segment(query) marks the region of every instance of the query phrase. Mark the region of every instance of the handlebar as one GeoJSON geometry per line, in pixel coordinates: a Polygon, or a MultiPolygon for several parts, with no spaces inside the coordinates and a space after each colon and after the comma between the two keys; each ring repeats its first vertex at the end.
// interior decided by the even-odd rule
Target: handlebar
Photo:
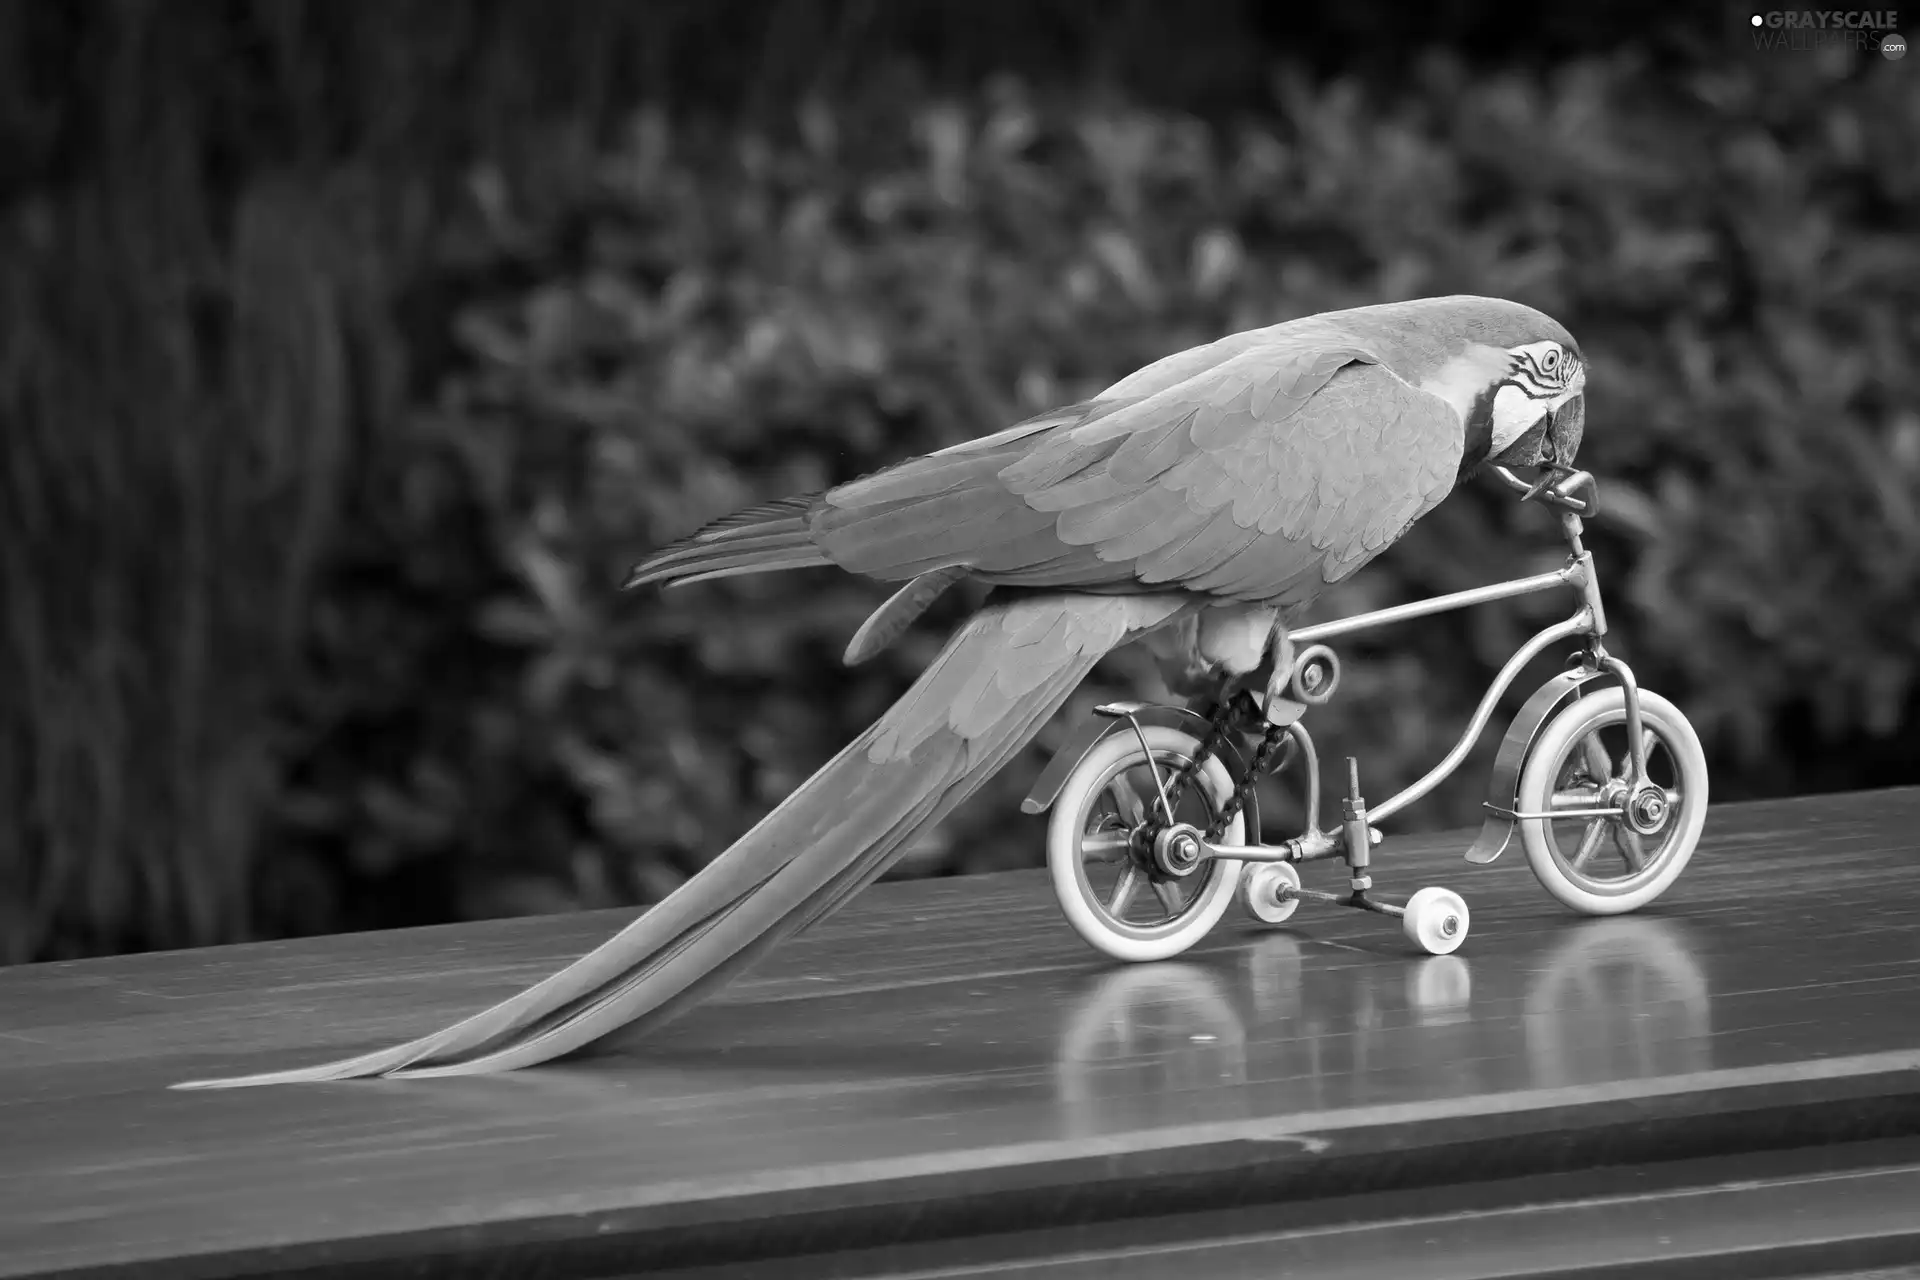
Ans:
{"type": "Polygon", "coordinates": [[[1582,516],[1592,516],[1597,512],[1599,505],[1597,481],[1589,472],[1552,468],[1547,475],[1558,477],[1550,480],[1545,477],[1537,483],[1529,484],[1506,467],[1496,465],[1491,469],[1503,484],[1522,495],[1522,501],[1537,499],[1547,505],[1582,516]],[[1572,496],[1583,487],[1588,492],[1585,500],[1572,496]]]}

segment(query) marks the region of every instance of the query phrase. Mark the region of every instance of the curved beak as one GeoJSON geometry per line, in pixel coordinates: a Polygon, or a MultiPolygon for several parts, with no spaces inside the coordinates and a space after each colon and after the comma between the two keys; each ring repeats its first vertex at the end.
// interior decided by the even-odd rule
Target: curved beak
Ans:
{"type": "Polygon", "coordinates": [[[1584,435],[1585,405],[1584,390],[1571,396],[1549,412],[1547,430],[1542,446],[1543,460],[1547,465],[1572,466],[1584,435]]]}
{"type": "Polygon", "coordinates": [[[1584,431],[1584,395],[1575,395],[1546,413],[1538,448],[1538,464],[1542,470],[1541,475],[1521,501],[1533,500],[1573,470],[1572,463],[1584,431]]]}

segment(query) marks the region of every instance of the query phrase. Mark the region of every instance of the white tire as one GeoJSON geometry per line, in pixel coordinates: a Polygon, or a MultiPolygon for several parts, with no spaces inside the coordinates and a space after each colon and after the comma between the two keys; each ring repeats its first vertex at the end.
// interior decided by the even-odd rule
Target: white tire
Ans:
{"type": "MultiPolygon", "coordinates": [[[[1662,826],[1651,835],[1636,836],[1623,818],[1579,818],[1519,821],[1519,835],[1533,874],[1552,897],[1573,910],[1591,916],[1623,915],[1651,903],[1670,887],[1689,863],[1704,827],[1708,804],[1707,761],[1696,733],[1682,712],[1662,696],[1642,689],[1638,696],[1643,729],[1652,739],[1647,751],[1649,775],[1668,792],[1668,810],[1662,826]],[[1612,862],[1616,857],[1626,873],[1610,877],[1596,874],[1595,863],[1612,862]]],[[[1617,684],[1577,699],[1554,716],[1539,734],[1523,767],[1517,790],[1516,812],[1541,813],[1585,804],[1576,798],[1589,790],[1604,790],[1604,783],[1589,776],[1596,771],[1619,775],[1627,761],[1625,692],[1617,684]],[[1617,727],[1617,746],[1596,738],[1607,762],[1603,769],[1588,757],[1588,741],[1604,730],[1617,727]],[[1566,800],[1556,807],[1556,792],[1566,800]]]]}
{"type": "Polygon", "coordinates": [[[1419,890],[1408,900],[1402,920],[1405,935],[1429,955],[1438,956],[1451,954],[1465,941],[1470,927],[1470,914],[1465,903],[1455,892],[1439,887],[1427,887],[1419,890]]]}
{"type": "Polygon", "coordinates": [[[1279,924],[1290,918],[1298,909],[1302,899],[1291,894],[1301,888],[1301,879],[1295,867],[1288,863],[1263,863],[1249,868],[1244,877],[1245,900],[1249,912],[1264,923],[1279,924]]]}
{"type": "MultiPolygon", "coordinates": [[[[1101,740],[1070,774],[1052,808],[1048,824],[1047,860],[1057,899],[1069,924],[1092,948],[1125,962],[1150,962],[1176,956],[1194,945],[1214,927],[1235,897],[1244,863],[1236,860],[1210,859],[1184,879],[1171,881],[1181,902],[1162,919],[1146,924],[1128,919],[1131,895],[1116,914],[1090,880],[1081,841],[1101,797],[1115,778],[1147,762],[1132,726],[1124,726],[1101,740]]],[[[1197,755],[1202,741],[1180,729],[1143,725],[1145,737],[1167,783],[1197,755]]],[[[1183,816],[1203,800],[1205,814],[1218,814],[1236,789],[1231,773],[1216,756],[1208,759],[1180,808],[1183,816]]],[[[1236,814],[1221,838],[1223,843],[1245,844],[1245,815],[1236,814]]],[[[1144,871],[1135,870],[1137,889],[1156,896],[1144,871]]]]}

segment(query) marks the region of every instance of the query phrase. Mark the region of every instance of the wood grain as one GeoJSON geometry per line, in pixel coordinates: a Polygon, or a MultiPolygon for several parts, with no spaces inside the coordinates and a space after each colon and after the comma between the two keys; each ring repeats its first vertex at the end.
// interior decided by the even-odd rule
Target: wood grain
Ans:
{"type": "Polygon", "coordinates": [[[506,1077],[205,1092],[167,1091],[169,1082],[310,1061],[420,1033],[518,989],[587,949],[632,918],[621,911],[0,969],[0,1275],[377,1273],[439,1259],[435,1274],[537,1258],[545,1275],[737,1256],[915,1236],[1124,1213],[1147,1195],[1158,1212],[1229,1185],[1240,1198],[1296,1198],[1346,1177],[1408,1186],[1468,1159],[1485,1172],[1597,1159],[1595,1142],[1746,1142],[1776,1145],[1868,1134],[1912,1123],[1920,1057],[1919,788],[1716,808],[1692,868],[1664,900],[1637,916],[1591,922],[1571,916],[1537,888],[1516,850],[1486,869],[1459,860],[1471,833],[1390,841],[1376,854],[1375,879],[1387,894],[1442,882],[1470,900],[1474,934],[1456,957],[1418,957],[1389,920],[1309,905],[1277,930],[1235,913],[1182,960],[1126,968],[1102,960],[1070,933],[1037,872],[879,886],[712,1003],[652,1038],[506,1077]]]}

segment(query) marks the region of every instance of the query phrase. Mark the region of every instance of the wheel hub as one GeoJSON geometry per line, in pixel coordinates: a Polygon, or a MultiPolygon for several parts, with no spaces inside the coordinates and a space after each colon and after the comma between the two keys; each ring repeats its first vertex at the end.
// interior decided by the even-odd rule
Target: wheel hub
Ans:
{"type": "Polygon", "coordinates": [[[1605,807],[1620,809],[1625,825],[1640,835],[1652,835],[1661,830],[1670,818],[1673,806],[1667,793],[1658,786],[1644,784],[1637,790],[1630,789],[1627,783],[1615,780],[1601,788],[1599,803],[1605,807]]]}
{"type": "Polygon", "coordinates": [[[1659,788],[1645,788],[1633,797],[1625,807],[1626,817],[1631,827],[1640,834],[1645,835],[1658,831],[1665,823],[1669,815],[1669,800],[1659,788]]]}
{"type": "Polygon", "coordinates": [[[1152,855],[1155,870],[1174,878],[1183,878],[1189,875],[1199,866],[1204,846],[1201,833],[1190,824],[1178,823],[1163,829],[1153,838],[1152,855]]]}

